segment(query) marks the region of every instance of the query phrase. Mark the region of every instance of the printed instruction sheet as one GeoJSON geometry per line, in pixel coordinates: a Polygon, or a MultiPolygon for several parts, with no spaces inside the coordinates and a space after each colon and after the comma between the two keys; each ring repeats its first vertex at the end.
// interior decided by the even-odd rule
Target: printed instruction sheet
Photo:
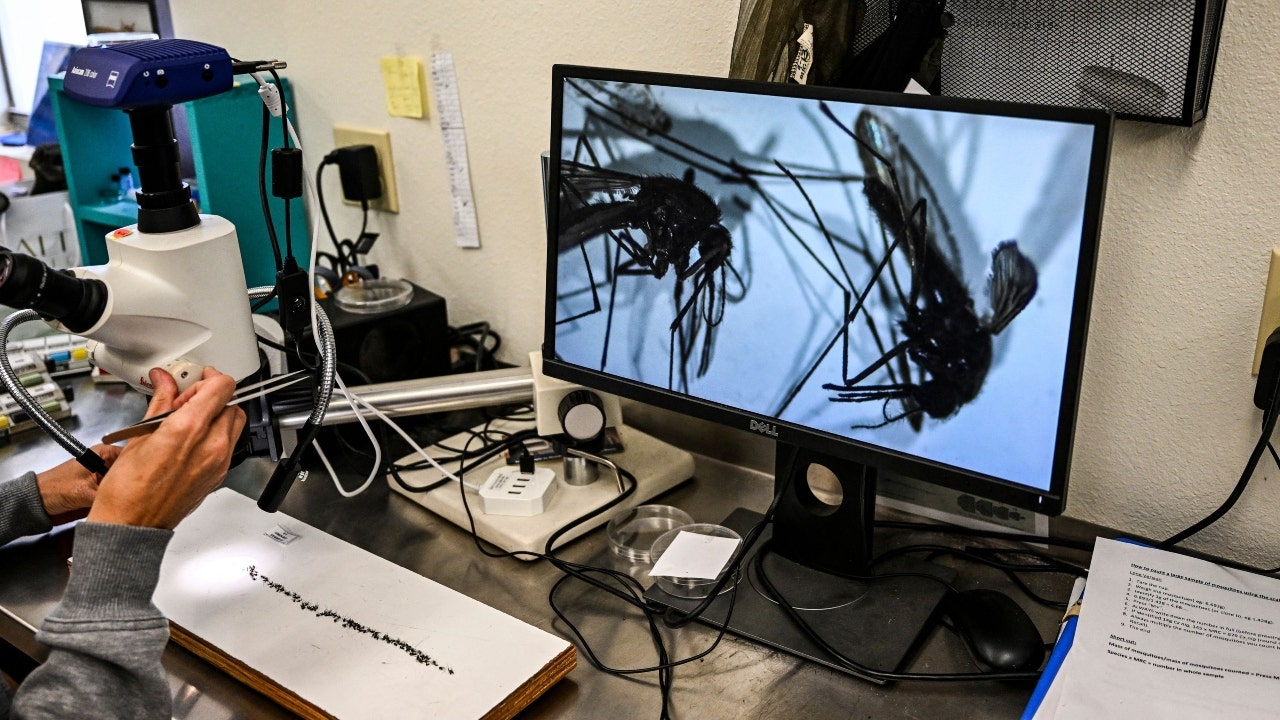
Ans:
{"type": "Polygon", "coordinates": [[[1280,703],[1280,580],[1222,567],[1212,563],[1133,544],[1099,539],[1095,548],[1075,641],[1059,681],[1062,685],[1055,717],[1059,720],[1096,720],[1147,717],[1169,720],[1216,718],[1247,720],[1275,717],[1280,703]]]}

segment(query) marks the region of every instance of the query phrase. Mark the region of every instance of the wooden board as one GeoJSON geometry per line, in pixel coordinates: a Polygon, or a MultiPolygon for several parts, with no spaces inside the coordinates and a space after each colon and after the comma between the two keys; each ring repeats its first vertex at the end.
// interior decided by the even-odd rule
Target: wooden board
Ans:
{"type": "Polygon", "coordinates": [[[214,493],[178,527],[164,560],[154,602],[171,620],[174,640],[302,717],[347,719],[416,716],[461,720],[510,718],[574,668],[577,656],[573,644],[282,514],[262,513],[253,501],[227,488],[214,493]]]}

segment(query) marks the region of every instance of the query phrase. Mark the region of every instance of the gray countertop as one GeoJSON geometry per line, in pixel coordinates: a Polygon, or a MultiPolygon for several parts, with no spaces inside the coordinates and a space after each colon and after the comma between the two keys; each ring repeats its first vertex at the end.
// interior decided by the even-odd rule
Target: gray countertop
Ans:
{"type": "MultiPolygon", "coordinates": [[[[710,656],[675,669],[672,702],[676,718],[1018,718],[1032,687],[1027,682],[909,683],[878,685],[727,635],[710,656]]],[[[357,498],[342,498],[323,472],[313,472],[310,479],[292,490],[280,511],[550,632],[572,637],[548,606],[547,593],[561,574],[548,563],[486,558],[476,548],[468,534],[395,493],[379,478],[357,498]]],[[[0,638],[37,659],[46,652],[33,640],[34,629],[57,602],[66,582],[72,532],[68,525],[44,536],[18,541],[0,549],[0,638]]],[[[608,675],[591,666],[580,651],[577,669],[521,714],[522,718],[657,718],[661,702],[654,673],[624,678],[608,675]]],[[[173,643],[163,658],[175,693],[175,718],[197,720],[292,717],[289,713],[173,643]]],[[[619,667],[649,666],[656,660],[646,628],[636,610],[574,582],[559,597],[604,662],[619,667]]],[[[716,521],[737,505],[763,511],[771,498],[772,478],[764,474],[695,454],[695,477],[656,501],[682,507],[698,520],[716,521]]],[[[141,416],[143,398],[121,388],[84,389],[73,404],[78,417],[68,427],[86,442],[141,416]]],[[[909,669],[920,672],[963,672],[975,669],[959,639],[937,627],[929,633],[909,669]]],[[[34,432],[0,449],[0,476],[10,477],[28,469],[44,469],[67,458],[53,442],[34,432]]],[[[1060,613],[1028,602],[996,571],[959,563],[961,588],[986,586],[1007,589],[1031,614],[1046,639],[1053,638],[1060,613]]],[[[568,560],[606,565],[614,563],[602,530],[597,530],[568,545],[561,554],[568,560]]],[[[717,635],[709,627],[694,625],[666,631],[673,658],[703,651],[717,635]]],[[[255,499],[272,465],[254,458],[231,471],[225,484],[255,499]]],[[[1037,575],[1028,580],[1038,591],[1065,599],[1070,579],[1037,575]]],[[[354,489],[364,478],[353,475],[345,479],[354,489]]]]}

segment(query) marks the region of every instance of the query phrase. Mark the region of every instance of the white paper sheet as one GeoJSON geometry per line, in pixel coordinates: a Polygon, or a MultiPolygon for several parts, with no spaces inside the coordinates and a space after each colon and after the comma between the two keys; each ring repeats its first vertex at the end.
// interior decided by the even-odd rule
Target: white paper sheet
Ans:
{"type": "Polygon", "coordinates": [[[680,531],[649,572],[652,577],[670,577],[711,580],[716,578],[725,567],[741,541],[735,538],[719,537],[684,531],[680,531]]]}
{"type": "Polygon", "coordinates": [[[1084,604],[1061,690],[1056,716],[1057,720],[1131,720],[1135,718],[1260,720],[1275,718],[1280,704],[1280,581],[1167,552],[1099,538],[1094,551],[1084,604]]]}

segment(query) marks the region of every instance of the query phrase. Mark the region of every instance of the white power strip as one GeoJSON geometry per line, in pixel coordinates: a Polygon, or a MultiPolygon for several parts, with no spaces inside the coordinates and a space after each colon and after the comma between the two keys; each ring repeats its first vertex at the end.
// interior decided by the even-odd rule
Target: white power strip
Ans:
{"type": "MultiPolygon", "coordinates": [[[[462,505],[462,494],[455,483],[444,484],[429,492],[413,491],[413,487],[421,488],[438,482],[443,477],[433,467],[400,472],[402,480],[409,488],[403,487],[390,475],[387,480],[392,490],[429,511],[464,529],[472,527],[481,538],[508,551],[542,552],[549,537],[568,524],[596,510],[617,497],[617,485],[608,470],[602,470],[600,479],[586,486],[570,486],[558,477],[555,482],[559,487],[556,497],[541,514],[521,517],[476,513],[470,517],[462,505]]],[[[560,545],[606,523],[615,514],[648,501],[692,477],[695,463],[691,454],[623,424],[617,428],[624,450],[608,457],[620,466],[634,473],[637,481],[636,493],[607,513],[596,515],[560,536],[560,545]]],[[[485,426],[491,431],[514,432],[533,424],[499,420],[485,426]]],[[[499,456],[472,470],[469,475],[479,477],[505,466],[505,459],[499,456]]],[[[446,468],[456,471],[459,463],[455,458],[447,458],[448,451],[433,446],[426,451],[439,457],[446,468]]],[[[474,430],[444,440],[443,445],[460,448],[472,437],[474,430]]],[[[468,487],[464,491],[473,511],[482,505],[478,492],[468,487]]],[[[554,473],[562,467],[562,462],[547,460],[535,465],[554,473]]],[[[416,453],[400,459],[403,464],[421,459],[416,453]]],[[[518,555],[521,560],[534,560],[536,555],[518,555]]]]}
{"type": "Polygon", "coordinates": [[[558,487],[555,471],[546,467],[536,467],[532,473],[521,472],[519,468],[507,466],[495,469],[479,490],[483,512],[488,515],[533,516],[544,512],[556,494],[558,487]]]}

